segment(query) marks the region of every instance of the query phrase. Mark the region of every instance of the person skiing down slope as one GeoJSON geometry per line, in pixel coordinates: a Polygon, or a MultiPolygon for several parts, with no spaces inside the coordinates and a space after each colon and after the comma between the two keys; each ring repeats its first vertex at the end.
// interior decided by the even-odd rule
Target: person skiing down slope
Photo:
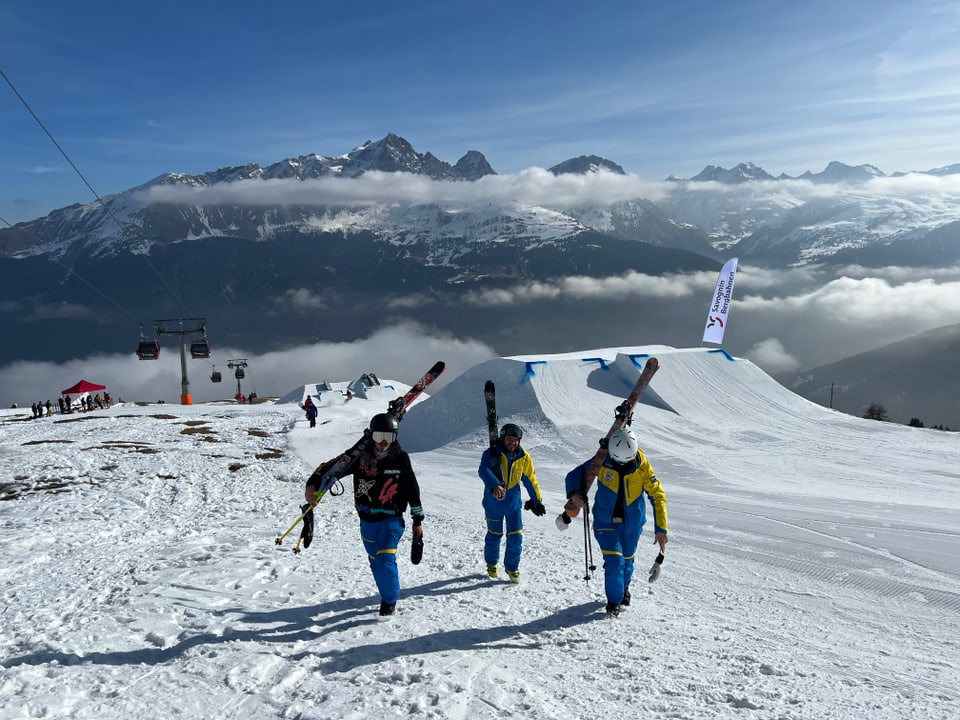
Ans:
{"type": "MultiPolygon", "coordinates": [[[[592,507],[594,534],[602,552],[605,579],[606,611],[609,616],[618,616],[622,607],[630,605],[631,597],[629,587],[634,571],[636,549],[646,520],[646,508],[643,498],[645,494],[654,512],[655,541],[662,553],[667,543],[668,520],[666,494],[644,453],[639,449],[637,439],[628,427],[616,429],[609,437],[606,457],[597,474],[597,489],[592,507]]],[[[586,504],[583,477],[591,460],[587,461],[569,472],[565,479],[566,496],[581,510],[586,504]]],[[[652,572],[650,581],[656,580],[656,575],[652,572]]]]}
{"type": "MultiPolygon", "coordinates": [[[[403,515],[409,505],[415,537],[422,539],[424,514],[421,506],[420,489],[408,455],[397,442],[398,420],[387,412],[372,417],[369,426],[372,441],[346,469],[344,475],[353,474],[355,508],[359,516],[361,536],[381,598],[379,616],[393,616],[400,593],[400,585],[396,552],[405,527],[403,515]]],[[[309,504],[317,503],[317,491],[330,489],[337,481],[336,476],[323,476],[324,466],[320,466],[309,479],[305,489],[305,498],[309,504]]]]}
{"type": "Polygon", "coordinates": [[[524,506],[537,516],[542,516],[546,513],[531,457],[520,445],[523,433],[522,428],[514,423],[507,423],[501,429],[497,446],[488,448],[482,455],[478,473],[484,484],[482,504],[484,509],[487,527],[484,549],[484,557],[490,578],[497,578],[501,539],[504,533],[504,521],[507,534],[504,567],[511,582],[519,583],[519,567],[522,550],[522,534],[523,530],[520,483],[526,487],[529,499],[524,506]]]}

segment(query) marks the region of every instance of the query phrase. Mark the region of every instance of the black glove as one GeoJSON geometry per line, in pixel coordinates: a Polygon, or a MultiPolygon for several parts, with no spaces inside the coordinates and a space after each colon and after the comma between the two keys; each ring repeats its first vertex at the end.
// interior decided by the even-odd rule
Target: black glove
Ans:
{"type": "Polygon", "coordinates": [[[531,498],[527,500],[524,505],[524,509],[529,510],[536,516],[544,516],[546,513],[546,508],[542,503],[531,498]]]}

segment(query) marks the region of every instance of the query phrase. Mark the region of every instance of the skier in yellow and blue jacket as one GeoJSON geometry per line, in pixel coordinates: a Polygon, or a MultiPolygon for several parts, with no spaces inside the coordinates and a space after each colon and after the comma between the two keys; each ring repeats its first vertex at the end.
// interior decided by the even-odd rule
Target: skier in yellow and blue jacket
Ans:
{"type": "Polygon", "coordinates": [[[538,484],[532,459],[520,444],[523,433],[522,428],[514,423],[507,423],[502,427],[496,447],[488,448],[482,455],[478,473],[484,484],[482,504],[484,509],[487,527],[484,548],[484,557],[490,578],[498,578],[498,564],[500,553],[500,546],[506,524],[506,547],[504,555],[504,567],[511,582],[519,583],[519,567],[522,550],[522,509],[526,508],[538,516],[544,516],[546,511],[538,484]],[[521,484],[526,488],[529,498],[521,508],[521,484]]]}
{"type": "MultiPolygon", "coordinates": [[[[595,497],[592,506],[594,534],[602,551],[605,579],[606,611],[609,616],[618,616],[622,607],[630,604],[631,597],[629,587],[633,575],[636,549],[646,520],[646,506],[644,496],[649,500],[654,516],[655,541],[662,553],[667,543],[668,520],[666,494],[648,460],[638,446],[637,440],[630,428],[621,428],[611,434],[608,441],[607,455],[598,472],[595,497]]],[[[581,510],[586,504],[583,479],[590,460],[568,472],[565,481],[567,496],[581,510]]],[[[655,565],[651,573],[651,583],[659,574],[659,565],[655,565]]]]}

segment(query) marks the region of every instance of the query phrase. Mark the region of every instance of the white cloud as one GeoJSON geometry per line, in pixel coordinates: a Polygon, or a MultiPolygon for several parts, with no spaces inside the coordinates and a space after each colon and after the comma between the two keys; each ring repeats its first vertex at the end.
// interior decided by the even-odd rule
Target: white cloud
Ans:
{"type": "Polygon", "coordinates": [[[715,182],[683,183],[644,180],[634,174],[621,175],[605,171],[582,175],[566,174],[558,176],[534,166],[511,175],[490,175],[473,182],[434,181],[424,176],[406,173],[369,172],[355,178],[330,177],[308,180],[284,179],[246,180],[203,187],[172,184],[156,185],[138,194],[138,201],[194,205],[240,204],[250,206],[300,205],[319,209],[314,222],[318,228],[365,227],[371,213],[381,215],[396,207],[439,205],[449,212],[495,206],[541,207],[559,211],[593,205],[608,205],[613,202],[648,200],[712,233],[729,213],[762,206],[783,213],[812,201],[837,200],[862,210],[863,220],[857,212],[851,222],[863,222],[863,231],[883,236],[898,234],[904,225],[933,227],[960,219],[960,174],[940,176],[913,174],[875,179],[856,185],[818,184],[803,180],[761,181],[730,185],[715,182]],[[326,215],[330,207],[339,209],[333,218],[326,215]]]}
{"type": "Polygon", "coordinates": [[[881,277],[841,277],[813,290],[793,296],[766,298],[751,294],[738,300],[738,308],[757,313],[779,313],[808,321],[855,326],[873,326],[879,335],[887,335],[892,328],[915,328],[914,332],[955,323],[960,316],[960,279],[939,283],[930,278],[894,284],[881,277]]]}
{"type": "Polygon", "coordinates": [[[743,355],[753,362],[767,373],[774,375],[798,370],[801,366],[800,362],[787,351],[779,340],[771,338],[757,343],[743,355]]]}
{"type": "Polygon", "coordinates": [[[960,281],[960,266],[940,268],[920,268],[891,266],[880,268],[865,267],[857,265],[851,265],[836,268],[834,271],[836,275],[854,278],[882,278],[887,280],[892,284],[923,280],[932,280],[940,282],[960,281]]]}
{"type": "Polygon", "coordinates": [[[634,175],[621,175],[603,171],[586,175],[554,175],[545,169],[533,167],[512,175],[491,175],[472,182],[434,181],[422,175],[371,171],[357,178],[328,177],[302,181],[293,179],[245,180],[202,187],[166,184],[152,187],[142,193],[141,201],[180,204],[243,204],[253,206],[276,205],[356,206],[435,203],[448,204],[517,203],[558,207],[644,198],[653,200],[664,197],[669,188],[665,183],[645,181],[634,175]]]}
{"type": "MultiPolygon", "coordinates": [[[[439,388],[462,369],[497,355],[490,347],[480,342],[432,330],[411,321],[377,330],[364,339],[349,343],[318,343],[260,355],[238,348],[215,348],[209,364],[188,360],[190,387],[194,402],[233,398],[237,382],[226,366],[227,358],[246,358],[248,363],[241,386],[245,395],[255,389],[260,397],[281,396],[298,385],[314,382],[352,380],[366,372],[373,372],[381,378],[413,383],[438,359],[446,362],[448,370],[438,383],[439,388]],[[208,379],[213,365],[222,372],[223,382],[215,385],[208,379]]],[[[0,368],[0,387],[5,389],[4,403],[8,408],[14,401],[25,407],[36,401],[56,400],[60,392],[82,378],[105,385],[112,396],[126,401],[179,402],[181,379],[179,355],[176,348],[164,346],[158,361],[137,361],[133,355],[97,355],[62,363],[40,362],[17,362],[0,368]]]]}
{"type": "Polygon", "coordinates": [[[424,293],[418,293],[400,297],[392,297],[388,299],[387,304],[391,309],[402,310],[410,310],[434,303],[436,298],[424,293]]]}
{"type": "Polygon", "coordinates": [[[305,288],[292,288],[287,290],[280,296],[274,299],[274,304],[283,307],[288,306],[298,310],[308,310],[325,309],[328,305],[321,296],[309,289],[305,288]]]}
{"type": "Polygon", "coordinates": [[[614,301],[635,297],[658,298],[663,299],[687,297],[699,290],[709,290],[715,286],[716,274],[711,272],[697,272],[684,275],[670,275],[659,277],[631,271],[622,275],[603,278],[596,278],[584,276],[569,276],[558,279],[553,285],[540,282],[521,283],[508,288],[500,288],[466,293],[463,300],[470,304],[482,306],[509,305],[555,299],[603,299],[614,301]]]}

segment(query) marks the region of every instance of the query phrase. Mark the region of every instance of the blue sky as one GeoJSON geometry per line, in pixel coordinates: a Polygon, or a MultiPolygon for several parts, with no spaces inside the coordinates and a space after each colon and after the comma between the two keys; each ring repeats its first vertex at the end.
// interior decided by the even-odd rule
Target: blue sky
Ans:
{"type": "MultiPolygon", "coordinates": [[[[139,3],[0,0],[0,67],[101,196],[127,189],[167,172],[195,173],[252,162],[264,165],[302,154],[336,155],[393,131],[451,164],[469,150],[481,150],[499,174],[549,166],[581,154],[603,155],[645,180],[694,175],[709,163],[729,167],[750,160],[775,175],[820,171],[829,161],[876,165],[885,172],[924,170],[960,162],[960,133],[955,132],[960,93],[960,8],[954,3],[919,0],[896,2],[816,0],[804,3],[680,0],[668,3],[615,0],[583,2],[369,2],[351,4],[326,2],[139,3]]],[[[92,197],[7,84],[0,78],[0,218],[16,223],[92,197]]]]}

